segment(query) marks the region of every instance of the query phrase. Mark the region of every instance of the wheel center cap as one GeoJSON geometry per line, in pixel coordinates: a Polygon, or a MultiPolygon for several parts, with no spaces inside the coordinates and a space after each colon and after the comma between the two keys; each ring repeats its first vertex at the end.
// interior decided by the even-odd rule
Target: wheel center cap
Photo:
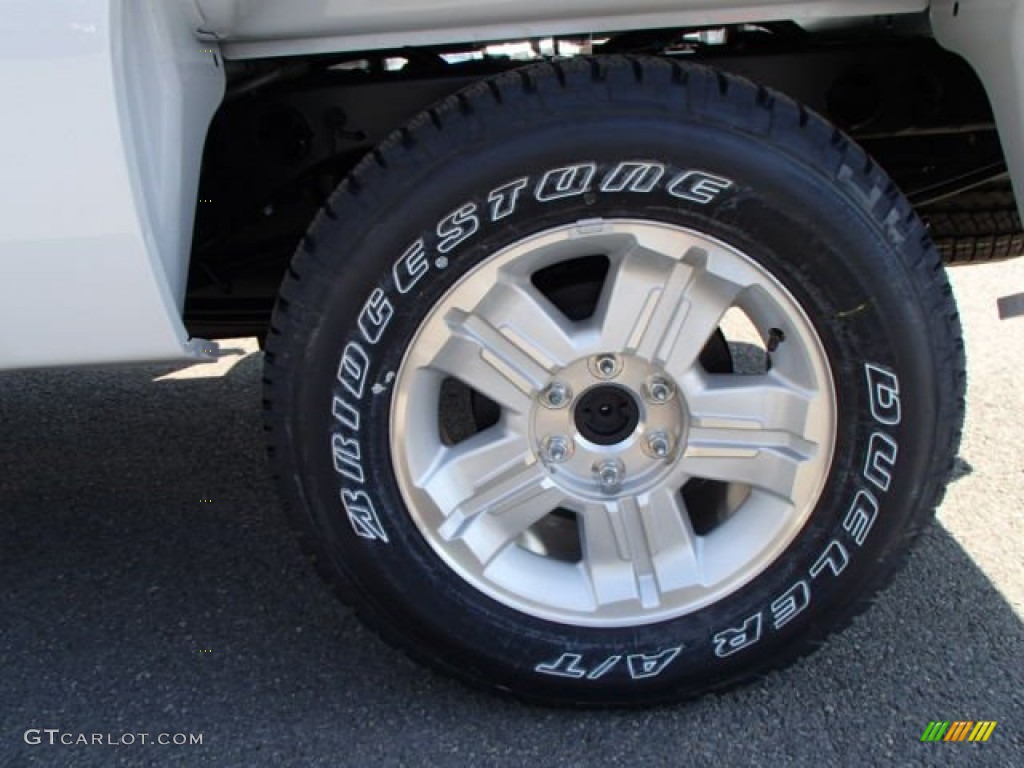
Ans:
{"type": "Polygon", "coordinates": [[[623,442],[634,432],[640,420],[640,408],[633,394],[623,387],[611,384],[594,386],[582,395],[575,406],[574,417],[577,429],[585,438],[596,445],[609,446],[623,442]]]}

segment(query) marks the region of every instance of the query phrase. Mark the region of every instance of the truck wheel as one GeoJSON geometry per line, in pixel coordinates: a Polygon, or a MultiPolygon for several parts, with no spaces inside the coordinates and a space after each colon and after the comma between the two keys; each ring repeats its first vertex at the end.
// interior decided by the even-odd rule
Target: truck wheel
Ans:
{"type": "Polygon", "coordinates": [[[921,222],[881,170],[839,131],[782,96],[709,69],[659,59],[610,57],[539,64],[474,85],[413,120],[376,149],[339,188],[310,229],[281,288],[266,351],[267,428],[282,497],[321,570],[365,620],[395,646],[468,682],[548,703],[646,705],[719,689],[795,659],[851,620],[888,580],[940,500],[960,437],[965,379],[959,319],[938,257],[921,222]]]}

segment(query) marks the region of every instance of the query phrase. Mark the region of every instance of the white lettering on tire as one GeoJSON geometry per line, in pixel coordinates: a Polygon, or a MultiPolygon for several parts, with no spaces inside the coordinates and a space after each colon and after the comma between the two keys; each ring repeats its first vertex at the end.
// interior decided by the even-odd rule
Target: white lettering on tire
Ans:
{"type": "Polygon", "coordinates": [[[365,476],[361,462],[361,449],[357,440],[335,433],[332,438],[334,465],[336,472],[348,479],[360,484],[365,483],[365,476]]]}
{"type": "Polygon", "coordinates": [[[520,193],[529,185],[530,177],[524,177],[499,187],[490,192],[487,199],[490,204],[491,223],[493,223],[505,218],[514,212],[518,203],[520,193]]]}
{"type": "Polygon", "coordinates": [[[850,535],[857,546],[862,546],[879,512],[879,505],[877,500],[869,490],[861,490],[856,495],[843,523],[843,527],[850,535]]]}
{"type": "Polygon", "coordinates": [[[366,352],[358,342],[351,341],[347,344],[338,367],[337,379],[355,399],[361,398],[363,394],[369,365],[369,358],[366,352]]]}
{"type": "Polygon", "coordinates": [[[629,161],[620,163],[605,176],[600,186],[600,191],[608,193],[616,193],[626,191],[640,193],[649,193],[653,191],[664,175],[665,171],[664,165],[654,162],[629,161]]]}
{"type": "Polygon", "coordinates": [[[467,203],[452,212],[438,223],[436,231],[440,240],[436,249],[443,254],[447,254],[460,244],[479,231],[480,224],[475,203],[467,203]]]}
{"type": "Polygon", "coordinates": [[[365,491],[351,491],[344,488],[341,492],[342,503],[356,534],[363,538],[388,542],[388,538],[380,522],[372,500],[365,491]]]}
{"type": "Polygon", "coordinates": [[[630,675],[634,680],[652,678],[661,674],[678,655],[683,648],[679,646],[674,648],[670,648],[653,655],[641,654],[630,654],[627,658],[627,664],[630,675]]]}
{"type": "Polygon", "coordinates": [[[711,203],[726,190],[733,186],[733,181],[701,171],[688,171],[677,176],[668,186],[667,192],[675,197],[704,205],[711,203]]]}
{"type": "Polygon", "coordinates": [[[871,436],[864,468],[864,476],[880,490],[884,492],[889,490],[892,478],[892,471],[898,456],[898,444],[885,432],[876,431],[871,436]]]}
{"type": "Polygon", "coordinates": [[[590,184],[597,170],[596,163],[583,163],[550,170],[546,173],[538,184],[535,191],[535,199],[539,202],[546,202],[584,194],[590,188],[590,184]]]}
{"type": "Polygon", "coordinates": [[[746,618],[741,627],[727,629],[717,633],[713,637],[715,655],[721,658],[725,658],[757,643],[761,639],[762,618],[760,612],[746,618]]]}
{"type": "Polygon", "coordinates": [[[780,629],[805,610],[810,605],[810,588],[806,581],[800,580],[784,593],[770,604],[770,609],[773,620],[773,628],[776,630],[780,629]]]}
{"type": "Polygon", "coordinates": [[[829,543],[824,551],[810,568],[809,571],[812,578],[817,578],[827,567],[835,577],[840,575],[845,569],[849,561],[849,556],[847,550],[840,541],[833,539],[829,543]]]}
{"type": "Polygon", "coordinates": [[[339,397],[334,397],[332,403],[332,416],[343,426],[354,432],[358,432],[360,425],[360,413],[357,408],[347,401],[339,397]]]}
{"type": "Polygon", "coordinates": [[[392,270],[395,287],[400,294],[406,294],[429,272],[429,265],[427,261],[425,244],[422,237],[410,246],[394,265],[392,270]]]}
{"type": "Polygon", "coordinates": [[[587,674],[587,670],[580,666],[583,659],[582,655],[574,653],[564,653],[554,661],[541,663],[535,666],[535,671],[540,673],[558,677],[575,678],[584,678],[587,674]]]}
{"type": "Polygon", "coordinates": [[[367,343],[374,346],[380,339],[394,313],[394,307],[382,288],[376,288],[364,305],[358,319],[358,325],[367,343]]]}
{"type": "Polygon", "coordinates": [[[566,678],[596,680],[610,673],[625,658],[625,671],[635,680],[652,678],[658,676],[672,663],[684,647],[680,645],[668,648],[651,654],[637,653],[626,654],[620,653],[609,655],[592,667],[584,663],[583,654],[569,652],[563,653],[555,660],[538,664],[533,668],[537,673],[566,678]]]}
{"type": "Polygon", "coordinates": [[[594,680],[598,679],[602,677],[612,670],[621,659],[622,655],[612,655],[599,665],[589,672],[587,674],[587,679],[594,680]]]}
{"type": "Polygon", "coordinates": [[[874,364],[865,364],[865,373],[867,378],[869,393],[869,399],[872,415],[878,423],[884,426],[894,426],[899,424],[901,420],[901,410],[899,381],[894,373],[888,368],[874,364]]]}

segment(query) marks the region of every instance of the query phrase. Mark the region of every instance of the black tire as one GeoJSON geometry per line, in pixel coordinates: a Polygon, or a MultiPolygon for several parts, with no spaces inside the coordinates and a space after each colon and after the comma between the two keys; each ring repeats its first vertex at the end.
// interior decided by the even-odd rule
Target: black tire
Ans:
{"type": "Polygon", "coordinates": [[[1009,181],[998,181],[976,188],[922,207],[919,212],[928,227],[936,247],[945,263],[953,265],[985,263],[1024,256],[1024,235],[1014,193],[1009,181]]]}
{"type": "Polygon", "coordinates": [[[929,522],[951,472],[963,419],[965,380],[960,324],[942,264],[921,221],[884,173],[845,135],[785,97],[706,68],[657,59],[608,57],[540,64],[473,85],[416,118],[377,148],[337,190],[304,239],[281,289],[267,343],[265,405],[272,460],[283,501],[321,572],[369,625],[411,656],[472,684],[547,703],[640,705],[679,699],[730,686],[807,653],[862,611],[903,561],[912,542],[929,522]],[[422,318],[459,276],[506,244],[557,224],[613,215],[644,218],[690,227],[736,246],[768,269],[800,302],[820,336],[832,367],[839,408],[836,452],[824,491],[808,522],[787,551],[752,582],[703,609],[668,621],[634,627],[594,628],[557,624],[519,613],[468,586],[433,552],[411,520],[395,480],[388,442],[391,380],[422,318]],[[668,195],[663,185],[646,193],[587,191],[541,204],[531,195],[498,222],[481,220],[479,230],[446,254],[446,268],[434,266],[437,222],[468,200],[487,212],[487,193],[512,179],[527,178],[532,186],[544,171],[576,161],[594,161],[604,173],[617,162],[654,159],[672,170],[698,169],[732,181],[727,192],[687,202],[668,195]],[[400,295],[392,265],[422,236],[430,258],[423,278],[400,295]],[[338,383],[339,362],[348,341],[360,341],[369,351],[358,391],[338,383]],[[358,460],[362,483],[337,473],[331,441],[341,438],[358,460]],[[353,523],[338,500],[341,492],[360,501],[353,523]],[[336,396],[352,407],[337,415],[336,396]]]}

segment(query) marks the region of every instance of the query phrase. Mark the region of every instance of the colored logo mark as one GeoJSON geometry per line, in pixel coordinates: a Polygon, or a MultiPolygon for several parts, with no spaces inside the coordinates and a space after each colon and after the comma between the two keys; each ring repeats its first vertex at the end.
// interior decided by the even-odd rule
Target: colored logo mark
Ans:
{"type": "Polygon", "coordinates": [[[988,740],[997,725],[997,721],[931,721],[920,738],[921,742],[936,742],[940,741],[953,742],[969,741],[974,742],[984,742],[988,740]]]}

